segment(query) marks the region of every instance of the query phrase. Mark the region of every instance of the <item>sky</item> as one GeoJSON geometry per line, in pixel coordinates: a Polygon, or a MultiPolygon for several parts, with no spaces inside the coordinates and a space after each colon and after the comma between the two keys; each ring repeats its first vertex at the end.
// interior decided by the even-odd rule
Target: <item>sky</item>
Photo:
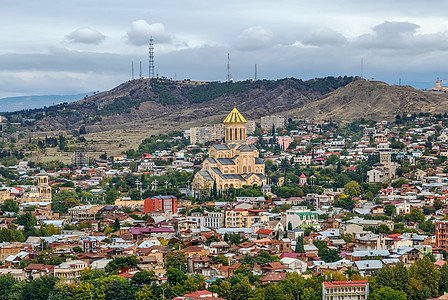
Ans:
{"type": "Polygon", "coordinates": [[[227,77],[227,55],[230,54],[230,69],[233,80],[254,79],[257,64],[257,79],[279,79],[289,77],[305,79],[328,76],[359,76],[384,81],[390,84],[408,84],[418,88],[430,88],[438,78],[448,84],[448,6],[445,0],[424,1],[418,0],[398,1],[320,0],[309,1],[291,0],[229,0],[225,1],[203,0],[169,0],[163,1],[143,0],[75,0],[71,1],[49,0],[32,1],[0,0],[0,97],[32,95],[69,94],[108,90],[132,78],[131,66],[134,61],[134,76],[139,77],[139,63],[142,62],[142,75],[148,77],[148,42],[151,35],[154,40],[155,73],[168,78],[213,81],[225,81],[227,77]]]}

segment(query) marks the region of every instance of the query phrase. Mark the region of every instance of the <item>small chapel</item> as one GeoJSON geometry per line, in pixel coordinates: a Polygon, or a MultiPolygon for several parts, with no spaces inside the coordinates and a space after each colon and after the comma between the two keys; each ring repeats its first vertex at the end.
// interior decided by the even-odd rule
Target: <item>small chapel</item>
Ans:
{"type": "Polygon", "coordinates": [[[263,161],[259,156],[258,149],[253,145],[248,145],[246,141],[246,125],[247,121],[245,119],[235,106],[224,120],[225,132],[224,143],[212,145],[208,151],[208,156],[202,164],[202,168],[195,176],[193,182],[193,189],[198,190],[205,188],[212,188],[215,181],[217,189],[240,188],[244,185],[261,186],[265,185],[267,181],[265,174],[265,165],[263,161]]]}

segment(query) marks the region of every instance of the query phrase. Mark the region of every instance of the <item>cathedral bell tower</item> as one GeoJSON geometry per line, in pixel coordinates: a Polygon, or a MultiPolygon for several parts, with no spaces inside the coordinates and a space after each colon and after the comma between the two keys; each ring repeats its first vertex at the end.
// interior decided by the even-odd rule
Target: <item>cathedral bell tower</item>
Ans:
{"type": "Polygon", "coordinates": [[[225,142],[230,144],[235,143],[246,143],[246,125],[247,121],[245,119],[237,109],[234,103],[234,108],[225,119],[223,122],[225,126],[225,142]]]}

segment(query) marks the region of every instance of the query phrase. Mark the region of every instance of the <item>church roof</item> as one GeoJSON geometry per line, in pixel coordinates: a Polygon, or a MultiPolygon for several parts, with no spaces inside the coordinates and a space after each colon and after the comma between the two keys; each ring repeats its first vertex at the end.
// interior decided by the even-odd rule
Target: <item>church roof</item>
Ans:
{"type": "Polygon", "coordinates": [[[238,179],[244,181],[246,180],[240,175],[238,174],[222,174],[219,176],[223,179],[238,179]]]}
{"type": "Polygon", "coordinates": [[[211,157],[208,157],[207,160],[211,163],[217,163],[215,159],[211,157]]]}
{"type": "Polygon", "coordinates": [[[202,175],[205,180],[209,180],[207,181],[213,180],[213,179],[208,172],[209,171],[199,171],[199,174],[202,175]]]}
{"type": "Polygon", "coordinates": [[[253,150],[248,146],[243,147],[240,151],[243,152],[252,152],[253,150]]]}
{"type": "Polygon", "coordinates": [[[48,176],[48,173],[43,169],[41,169],[39,173],[39,174],[36,175],[40,176],[48,176]]]}
{"type": "Polygon", "coordinates": [[[232,159],[226,158],[218,158],[217,161],[223,165],[235,165],[235,163],[232,159]]]}
{"type": "Polygon", "coordinates": [[[238,110],[237,110],[235,106],[232,111],[229,114],[224,120],[223,122],[224,124],[229,123],[248,123],[238,110]]]}
{"type": "Polygon", "coordinates": [[[222,174],[222,173],[220,169],[216,167],[212,167],[211,170],[217,174],[222,174]]]}
{"type": "Polygon", "coordinates": [[[255,164],[264,164],[263,160],[260,158],[255,158],[255,164]]]}
{"type": "Polygon", "coordinates": [[[213,144],[212,147],[213,147],[217,150],[229,150],[228,146],[224,144],[213,144]]]}

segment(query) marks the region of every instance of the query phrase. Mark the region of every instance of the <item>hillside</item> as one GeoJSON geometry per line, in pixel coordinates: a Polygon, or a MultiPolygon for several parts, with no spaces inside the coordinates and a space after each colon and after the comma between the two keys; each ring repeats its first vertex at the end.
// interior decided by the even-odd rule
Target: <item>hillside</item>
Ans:
{"type": "Polygon", "coordinates": [[[273,81],[265,80],[224,83],[212,82],[175,81],[152,79],[139,79],[126,82],[109,91],[100,93],[74,103],[57,105],[45,109],[29,110],[9,114],[10,121],[20,117],[37,119],[34,130],[45,133],[65,131],[69,133],[78,131],[80,127],[85,127],[87,133],[108,136],[133,135],[144,135],[184,129],[194,126],[218,123],[222,120],[236,102],[239,110],[250,120],[258,119],[262,116],[272,114],[281,114],[300,119],[330,119],[342,121],[349,121],[361,118],[379,120],[392,119],[397,113],[448,112],[448,98],[446,94],[416,90],[409,86],[390,86],[383,82],[361,80],[351,77],[328,77],[306,81],[291,78],[273,81]]]}
{"type": "Polygon", "coordinates": [[[8,114],[12,122],[17,116],[36,119],[36,129],[47,131],[76,131],[83,125],[89,133],[117,130],[131,130],[150,129],[155,131],[174,130],[181,130],[193,126],[220,122],[236,102],[240,110],[250,119],[257,119],[264,115],[279,113],[283,113],[321,98],[325,95],[353,81],[352,77],[328,78],[305,81],[294,79],[285,79],[274,81],[266,80],[225,83],[214,82],[208,83],[184,81],[176,82],[167,80],[141,79],[126,82],[109,91],[97,94],[75,103],[55,106],[42,110],[31,110],[8,114]]]}
{"type": "Polygon", "coordinates": [[[346,121],[350,121],[362,118],[377,120],[391,120],[399,113],[433,113],[448,112],[448,96],[444,93],[417,90],[409,86],[391,86],[383,82],[375,81],[355,81],[330,93],[323,98],[292,109],[290,112],[298,118],[308,118],[312,116],[317,119],[330,119],[346,121]]]}

